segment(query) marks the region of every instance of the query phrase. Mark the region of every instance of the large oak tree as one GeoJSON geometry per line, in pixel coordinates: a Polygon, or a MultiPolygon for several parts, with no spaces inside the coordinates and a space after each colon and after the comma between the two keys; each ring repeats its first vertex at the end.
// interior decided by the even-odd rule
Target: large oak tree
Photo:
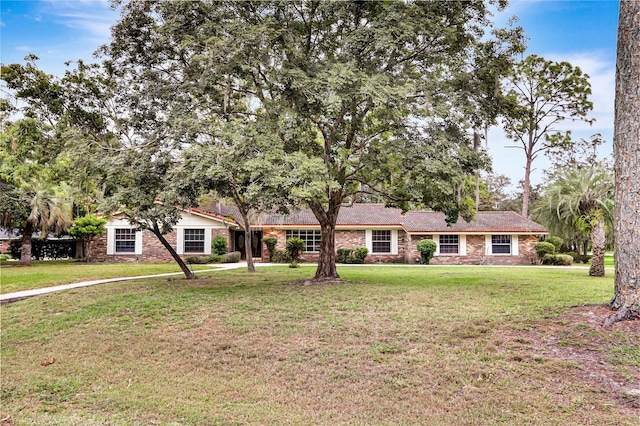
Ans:
{"type": "Polygon", "coordinates": [[[473,200],[463,193],[465,178],[482,165],[482,155],[473,151],[466,117],[452,81],[468,68],[465,59],[490,25],[488,5],[482,1],[458,2],[338,2],[328,1],[182,2],[158,1],[117,1],[122,8],[122,19],[113,27],[112,42],[103,49],[113,70],[133,83],[127,89],[150,101],[148,120],[171,127],[174,137],[189,145],[206,137],[216,137],[228,120],[270,122],[285,151],[321,160],[324,168],[299,191],[321,225],[322,241],[316,279],[338,279],[335,262],[335,225],[341,205],[354,199],[365,188],[380,193],[389,204],[407,208],[410,201],[445,212],[452,222],[461,214],[468,219],[474,214],[473,200]]]}

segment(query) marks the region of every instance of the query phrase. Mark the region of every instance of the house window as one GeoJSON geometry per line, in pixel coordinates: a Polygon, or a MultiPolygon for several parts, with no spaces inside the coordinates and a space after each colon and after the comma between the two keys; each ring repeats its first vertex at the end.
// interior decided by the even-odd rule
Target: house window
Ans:
{"type": "Polygon", "coordinates": [[[115,229],[115,253],[135,253],[135,249],[136,235],[135,230],[131,229],[115,229]]]}
{"type": "Polygon", "coordinates": [[[391,253],[391,230],[372,230],[372,253],[391,253]]]}
{"type": "Polygon", "coordinates": [[[286,230],[286,239],[294,238],[298,238],[302,239],[305,243],[305,252],[319,252],[321,243],[321,230],[286,230]]]}
{"type": "Polygon", "coordinates": [[[204,253],[205,243],[205,233],[204,229],[184,229],[184,253],[204,253]]]}
{"type": "Polygon", "coordinates": [[[439,235],[439,250],[440,254],[459,254],[459,235],[439,235]]]}
{"type": "Polygon", "coordinates": [[[492,254],[511,254],[511,235],[492,235],[491,238],[492,254]]]}

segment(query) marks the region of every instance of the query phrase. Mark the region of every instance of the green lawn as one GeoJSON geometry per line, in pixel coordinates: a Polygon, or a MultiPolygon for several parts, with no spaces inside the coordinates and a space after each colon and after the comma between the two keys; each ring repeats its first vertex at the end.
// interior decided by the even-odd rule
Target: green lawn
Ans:
{"type": "Polygon", "coordinates": [[[600,304],[607,302],[613,290],[612,278],[589,278],[585,269],[432,267],[375,266],[339,268],[347,284],[303,286],[301,281],[312,274],[311,268],[265,268],[252,275],[243,270],[214,272],[206,278],[188,281],[178,278],[151,279],[102,285],[47,295],[1,306],[2,326],[2,405],[0,417],[10,416],[14,425],[338,425],[495,425],[638,425],[640,398],[626,391],[640,387],[640,330],[631,322],[609,331],[599,327],[600,304]]]}
{"type": "MultiPolygon", "coordinates": [[[[19,291],[71,283],[88,280],[145,275],[175,272],[180,272],[179,266],[175,263],[160,263],[156,264],[144,263],[86,263],[70,261],[34,261],[31,267],[23,267],[14,262],[1,262],[0,267],[0,294],[4,294],[19,291]]],[[[200,265],[189,265],[192,270],[212,269],[212,266],[200,265]]]]}

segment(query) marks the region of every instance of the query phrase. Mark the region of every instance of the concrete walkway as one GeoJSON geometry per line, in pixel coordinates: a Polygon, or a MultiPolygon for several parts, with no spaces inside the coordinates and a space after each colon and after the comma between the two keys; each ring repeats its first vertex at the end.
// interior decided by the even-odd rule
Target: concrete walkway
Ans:
{"type": "MultiPolygon", "coordinates": [[[[0,295],[0,304],[9,303],[35,296],[54,292],[89,286],[100,284],[149,278],[183,275],[183,272],[177,272],[173,273],[167,273],[138,276],[123,277],[85,281],[74,283],[42,288],[27,290],[11,293],[4,294],[0,295]]],[[[203,270],[194,271],[196,274],[204,272],[213,272],[220,271],[243,268],[247,267],[246,261],[237,263],[228,263],[215,265],[215,268],[203,270]]],[[[255,263],[255,267],[272,266],[275,264],[263,263],[255,263]]]]}

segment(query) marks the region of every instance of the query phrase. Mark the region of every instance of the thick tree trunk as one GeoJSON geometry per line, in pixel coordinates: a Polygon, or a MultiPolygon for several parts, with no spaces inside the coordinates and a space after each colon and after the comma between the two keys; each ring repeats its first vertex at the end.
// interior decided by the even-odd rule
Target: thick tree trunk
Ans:
{"type": "Polygon", "coordinates": [[[321,228],[321,244],[318,264],[314,280],[321,281],[327,281],[340,280],[340,276],[337,272],[336,261],[335,238],[335,231],[338,214],[342,200],[341,194],[333,194],[328,204],[326,212],[320,203],[316,202],[309,203],[310,207],[320,224],[321,228]]]}
{"type": "Polygon", "coordinates": [[[31,222],[27,222],[22,234],[21,247],[21,252],[20,265],[25,266],[31,266],[32,248],[32,242],[33,226],[31,222]]]}
{"type": "Polygon", "coordinates": [[[640,68],[640,1],[621,1],[618,28],[615,116],[614,135],[615,177],[615,293],[610,304],[612,308],[620,311],[607,321],[606,326],[617,320],[640,316],[640,152],[638,148],[640,141],[640,68]]]}
{"type": "Polygon", "coordinates": [[[194,279],[198,277],[190,270],[181,257],[177,254],[176,250],[172,247],[164,237],[161,232],[157,224],[155,222],[151,230],[161,243],[169,252],[173,258],[179,266],[187,279],[194,279]]]}
{"type": "Polygon", "coordinates": [[[335,238],[335,223],[333,224],[328,224],[321,228],[321,242],[320,255],[315,275],[315,279],[336,279],[340,278],[337,272],[336,261],[335,238]]]}
{"type": "Polygon", "coordinates": [[[255,266],[253,261],[252,242],[252,233],[249,219],[247,214],[243,211],[241,211],[242,218],[245,231],[244,237],[245,243],[245,253],[247,264],[247,268],[248,272],[255,272],[255,266]]]}
{"type": "Polygon", "coordinates": [[[599,219],[597,225],[591,229],[592,255],[591,264],[589,272],[589,276],[601,277],[605,277],[604,257],[606,238],[605,226],[604,219],[599,219]]]}

